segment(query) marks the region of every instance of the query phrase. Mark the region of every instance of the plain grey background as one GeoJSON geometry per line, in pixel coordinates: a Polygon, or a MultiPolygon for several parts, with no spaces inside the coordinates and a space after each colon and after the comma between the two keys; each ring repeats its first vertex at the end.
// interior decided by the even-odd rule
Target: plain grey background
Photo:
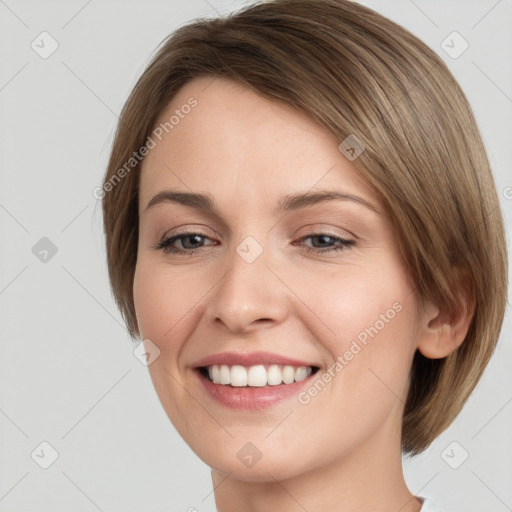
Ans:
{"type": "MultiPolygon", "coordinates": [[[[189,511],[212,512],[215,508],[209,469],[179,437],[160,405],[145,366],[137,358],[110,293],[106,268],[100,204],[92,192],[101,182],[120,109],[158,44],[174,29],[193,18],[225,14],[244,5],[242,0],[54,1],[0,0],[1,65],[0,70],[0,223],[2,235],[0,269],[0,449],[0,512],[189,511]]],[[[465,91],[473,107],[489,153],[509,232],[512,219],[512,64],[512,0],[388,0],[361,1],[406,27],[442,56],[465,91]]],[[[480,383],[455,423],[421,456],[403,462],[407,481],[413,493],[433,497],[445,512],[504,512],[512,509],[512,379],[509,367],[512,356],[510,308],[497,350],[480,383]]]]}

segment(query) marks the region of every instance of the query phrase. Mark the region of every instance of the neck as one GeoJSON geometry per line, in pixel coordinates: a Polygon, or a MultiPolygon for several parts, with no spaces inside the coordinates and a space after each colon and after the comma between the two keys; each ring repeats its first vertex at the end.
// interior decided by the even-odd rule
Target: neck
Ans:
{"type": "Polygon", "coordinates": [[[393,436],[394,442],[390,443],[390,432],[384,429],[374,437],[350,453],[332,461],[329,465],[325,465],[286,479],[279,480],[269,477],[268,481],[244,481],[233,479],[212,468],[212,476],[217,512],[267,512],[272,509],[287,512],[321,511],[325,512],[368,512],[396,510],[402,512],[419,512],[422,504],[409,490],[404,480],[400,444],[400,433],[395,431],[393,436]]]}

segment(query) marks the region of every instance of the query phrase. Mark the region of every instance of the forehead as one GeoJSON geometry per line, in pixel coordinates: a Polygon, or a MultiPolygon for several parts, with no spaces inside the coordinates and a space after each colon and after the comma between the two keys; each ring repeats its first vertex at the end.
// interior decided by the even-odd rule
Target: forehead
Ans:
{"type": "Polygon", "coordinates": [[[238,197],[258,197],[263,201],[269,201],[274,193],[278,196],[289,193],[320,189],[340,189],[365,195],[368,199],[378,203],[377,196],[338,149],[340,141],[305,114],[284,103],[267,99],[240,82],[224,78],[202,77],[191,81],[183,87],[161,114],[157,124],[160,129],[160,139],[153,137],[156,144],[143,161],[140,187],[141,209],[160,189],[176,189],[192,192],[202,192],[216,196],[219,203],[238,197]]]}

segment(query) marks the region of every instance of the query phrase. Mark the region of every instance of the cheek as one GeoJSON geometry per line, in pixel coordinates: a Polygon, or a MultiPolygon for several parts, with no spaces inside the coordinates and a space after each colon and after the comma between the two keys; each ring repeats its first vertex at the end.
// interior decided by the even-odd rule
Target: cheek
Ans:
{"type": "Polygon", "coordinates": [[[342,378],[332,380],[331,393],[356,393],[360,397],[374,402],[376,398],[390,398],[395,401],[397,396],[405,400],[409,372],[416,346],[417,324],[416,298],[412,288],[400,267],[391,264],[380,266],[378,271],[372,271],[371,267],[353,267],[331,276],[328,288],[310,284],[302,288],[306,303],[314,305],[314,310],[327,328],[319,330],[315,333],[332,357],[332,367],[337,360],[339,364],[332,368],[332,373],[337,376],[343,374],[342,378]]]}
{"type": "Polygon", "coordinates": [[[181,331],[194,307],[200,300],[202,293],[190,272],[185,275],[178,269],[166,268],[149,259],[140,258],[135,269],[133,291],[135,309],[141,337],[151,339],[163,351],[167,351],[178,345],[172,341],[178,340],[181,331]],[[164,345],[163,340],[167,341],[164,345]]]}
{"type": "Polygon", "coordinates": [[[371,334],[377,336],[376,330],[380,334],[397,328],[399,324],[415,322],[412,287],[398,267],[394,269],[392,265],[381,264],[377,270],[367,266],[353,265],[331,274],[328,279],[317,280],[313,279],[303,283],[300,293],[332,334],[333,348],[338,344],[343,348],[340,341],[359,337],[360,341],[364,343],[365,338],[371,339],[371,334]],[[318,284],[328,282],[328,286],[318,284]]]}

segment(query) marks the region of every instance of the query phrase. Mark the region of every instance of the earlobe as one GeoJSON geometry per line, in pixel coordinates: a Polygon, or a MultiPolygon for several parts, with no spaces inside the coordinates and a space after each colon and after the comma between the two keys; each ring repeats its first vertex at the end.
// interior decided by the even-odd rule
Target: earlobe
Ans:
{"type": "Polygon", "coordinates": [[[422,322],[421,332],[418,337],[418,343],[417,347],[421,354],[430,359],[439,359],[447,356],[458,348],[463,342],[468,332],[473,317],[475,305],[473,297],[468,294],[461,294],[456,308],[450,309],[448,305],[440,307],[429,304],[425,307],[422,322]]]}

